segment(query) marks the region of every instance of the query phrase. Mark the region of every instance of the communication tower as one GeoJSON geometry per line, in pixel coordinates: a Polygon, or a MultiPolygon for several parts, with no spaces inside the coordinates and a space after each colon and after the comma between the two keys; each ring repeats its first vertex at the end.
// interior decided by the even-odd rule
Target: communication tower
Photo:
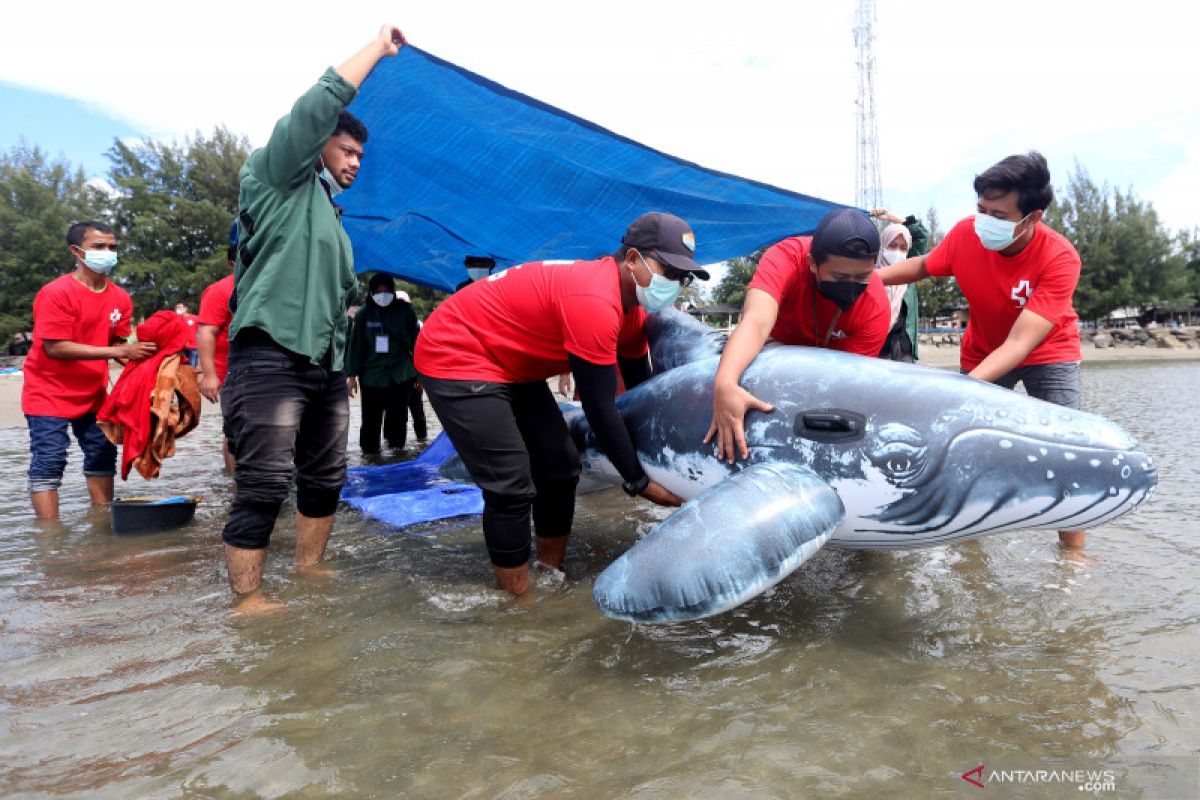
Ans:
{"type": "Polygon", "coordinates": [[[874,36],[873,30],[876,18],[875,0],[858,0],[853,33],[857,54],[858,79],[857,110],[857,154],[856,161],[855,202],[861,208],[872,209],[882,205],[880,164],[874,81],[875,77],[874,36]]]}

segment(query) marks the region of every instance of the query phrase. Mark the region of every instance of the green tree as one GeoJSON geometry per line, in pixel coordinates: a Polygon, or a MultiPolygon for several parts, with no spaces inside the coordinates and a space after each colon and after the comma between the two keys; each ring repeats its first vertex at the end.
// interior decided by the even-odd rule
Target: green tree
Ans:
{"type": "Polygon", "coordinates": [[[396,280],[396,289],[406,291],[410,297],[416,314],[419,320],[425,320],[440,303],[450,295],[446,292],[410,283],[406,281],[396,280]]]}
{"type": "Polygon", "coordinates": [[[210,137],[199,135],[180,144],[153,141],[129,144],[117,140],[107,154],[112,164],[108,177],[119,193],[113,202],[122,257],[113,279],[132,295],[136,314],[142,317],[184,301],[195,311],[202,288],[227,274],[226,252],[229,228],[237,209],[238,185],[237,173],[249,154],[249,141],[218,127],[210,137]]]}
{"type": "Polygon", "coordinates": [[[65,233],[71,223],[86,219],[106,219],[106,202],[102,193],[88,184],[83,171],[62,160],[50,160],[41,149],[20,143],[0,156],[0,353],[14,333],[32,330],[32,306],[35,295],[42,286],[73,268],[73,260],[66,248],[65,233]]]}
{"type": "Polygon", "coordinates": [[[1187,276],[1187,302],[1193,305],[1200,304],[1200,228],[1194,228],[1190,231],[1184,231],[1179,234],[1179,249],[1184,259],[1185,265],[1184,269],[1187,276]]]}
{"type": "Polygon", "coordinates": [[[1084,320],[1099,320],[1121,307],[1143,308],[1154,305],[1178,305],[1188,294],[1192,283],[1185,243],[1163,226],[1151,204],[1137,198],[1131,189],[1124,192],[1094,182],[1083,168],[1077,164],[1064,194],[1048,212],[1047,223],[1074,244],[1081,257],[1082,271],[1073,302],[1077,311],[1084,320]]]}
{"type": "MultiPolygon", "coordinates": [[[[919,313],[922,319],[932,320],[937,317],[946,317],[955,310],[966,307],[967,304],[954,278],[942,278],[938,277],[920,281],[917,285],[919,313]]],[[[930,251],[944,238],[945,233],[940,225],[940,220],[935,208],[931,207],[927,212],[927,227],[930,235],[928,247],[930,251]]]]}
{"type": "Polygon", "coordinates": [[[759,251],[751,255],[730,259],[727,263],[727,269],[721,280],[712,291],[712,298],[715,303],[731,305],[741,307],[744,302],[748,285],[753,276],[759,261],[765,251],[759,251]]]}
{"type": "Polygon", "coordinates": [[[1081,277],[1074,296],[1074,306],[1083,319],[1093,320],[1105,317],[1111,310],[1135,303],[1134,276],[1132,270],[1122,269],[1115,256],[1112,232],[1114,225],[1113,210],[1109,202],[1110,187],[1097,185],[1077,163],[1074,173],[1069,176],[1066,190],[1047,211],[1045,222],[1066,237],[1080,253],[1082,264],[1081,277]]]}

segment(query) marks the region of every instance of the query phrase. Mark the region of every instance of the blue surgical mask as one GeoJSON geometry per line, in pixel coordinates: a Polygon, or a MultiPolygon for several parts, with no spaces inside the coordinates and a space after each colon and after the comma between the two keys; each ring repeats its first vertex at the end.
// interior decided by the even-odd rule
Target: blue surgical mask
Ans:
{"type": "Polygon", "coordinates": [[[639,254],[642,264],[651,275],[651,282],[646,288],[635,282],[635,291],[638,302],[650,313],[656,313],[673,305],[681,290],[681,284],[655,272],[648,267],[644,258],[639,254]]]}
{"type": "Polygon", "coordinates": [[[974,219],[974,229],[983,247],[992,251],[1001,251],[1012,245],[1019,238],[1013,235],[1016,227],[1026,220],[1029,215],[1016,222],[1002,220],[986,214],[978,213],[974,219]]]}
{"type": "Polygon", "coordinates": [[[487,278],[490,272],[488,268],[484,267],[482,268],[467,268],[468,277],[473,281],[478,281],[487,278]]]}
{"type": "Polygon", "coordinates": [[[372,294],[371,296],[376,305],[383,307],[389,306],[395,299],[395,294],[392,292],[383,291],[372,294]]]}
{"type": "Polygon", "coordinates": [[[344,189],[328,169],[322,162],[322,168],[319,175],[326,185],[328,189],[331,198],[336,196],[341,193],[344,189]]]}
{"type": "Polygon", "coordinates": [[[108,274],[118,264],[118,256],[117,252],[102,250],[90,250],[84,252],[85,256],[82,260],[85,266],[89,269],[97,273],[104,275],[108,274]]]}

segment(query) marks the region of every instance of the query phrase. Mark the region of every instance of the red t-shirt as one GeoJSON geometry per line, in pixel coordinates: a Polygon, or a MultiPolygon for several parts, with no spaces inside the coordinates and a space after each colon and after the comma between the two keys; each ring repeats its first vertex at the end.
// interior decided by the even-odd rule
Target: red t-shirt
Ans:
{"type": "MultiPolygon", "coordinates": [[[[787,345],[822,346],[838,309],[837,305],[820,293],[808,262],[813,237],[792,237],[775,244],[765,252],[748,287],[766,292],[779,304],[779,314],[770,336],[787,345]]],[[[890,329],[890,305],[882,282],[877,273],[873,273],[865,291],[850,308],[840,315],[826,346],[831,349],[874,357],[879,353],[890,329]]]]}
{"type": "Polygon", "coordinates": [[[626,313],[622,307],[618,269],[612,257],[594,261],[547,261],[519,265],[470,284],[446,300],[426,321],[417,342],[414,365],[421,374],[440,379],[519,383],[540,381],[568,370],[568,353],[597,364],[616,364],[616,357],[633,358],[644,356],[648,347],[644,331],[645,311],[639,306],[626,313]]]}
{"type": "Polygon", "coordinates": [[[1080,256],[1069,241],[1048,226],[1038,223],[1029,244],[1017,256],[1007,257],[983,247],[974,229],[974,216],[960,220],[926,258],[925,267],[931,276],[954,276],[969,305],[970,317],[961,350],[960,361],[963,369],[970,370],[1005,342],[1016,319],[1024,309],[1054,323],[1054,327],[1042,342],[1021,362],[1021,366],[1081,361],[1080,340],[1072,300],[1081,270],[1080,256]]]}
{"type": "Polygon", "coordinates": [[[234,277],[232,274],[204,288],[202,293],[197,321],[199,325],[209,325],[217,328],[214,362],[218,378],[223,383],[227,374],[229,345],[228,336],[228,328],[233,316],[230,310],[230,301],[234,286],[234,277]]]}
{"type": "Polygon", "coordinates": [[[27,415],[73,419],[98,410],[105,398],[109,379],[108,359],[80,360],[51,359],[44,351],[44,340],[67,340],[80,344],[104,348],[131,335],[130,321],[133,311],[131,299],[124,290],[106,280],[104,291],[94,292],[70,275],[64,275],[42,287],[35,298],[33,306],[34,326],[32,347],[23,367],[22,411],[27,415]]]}

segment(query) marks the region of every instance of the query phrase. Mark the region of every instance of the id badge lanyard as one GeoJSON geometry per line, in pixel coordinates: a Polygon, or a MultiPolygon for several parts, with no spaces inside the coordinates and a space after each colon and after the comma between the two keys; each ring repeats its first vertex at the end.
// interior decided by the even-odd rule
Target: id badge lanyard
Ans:
{"type": "Polygon", "coordinates": [[[812,306],[814,338],[814,345],[823,348],[827,347],[829,341],[833,333],[842,313],[842,309],[839,307],[832,318],[822,341],[817,342],[817,299],[816,297],[817,289],[814,278],[814,284],[812,298],[812,306]]]}

